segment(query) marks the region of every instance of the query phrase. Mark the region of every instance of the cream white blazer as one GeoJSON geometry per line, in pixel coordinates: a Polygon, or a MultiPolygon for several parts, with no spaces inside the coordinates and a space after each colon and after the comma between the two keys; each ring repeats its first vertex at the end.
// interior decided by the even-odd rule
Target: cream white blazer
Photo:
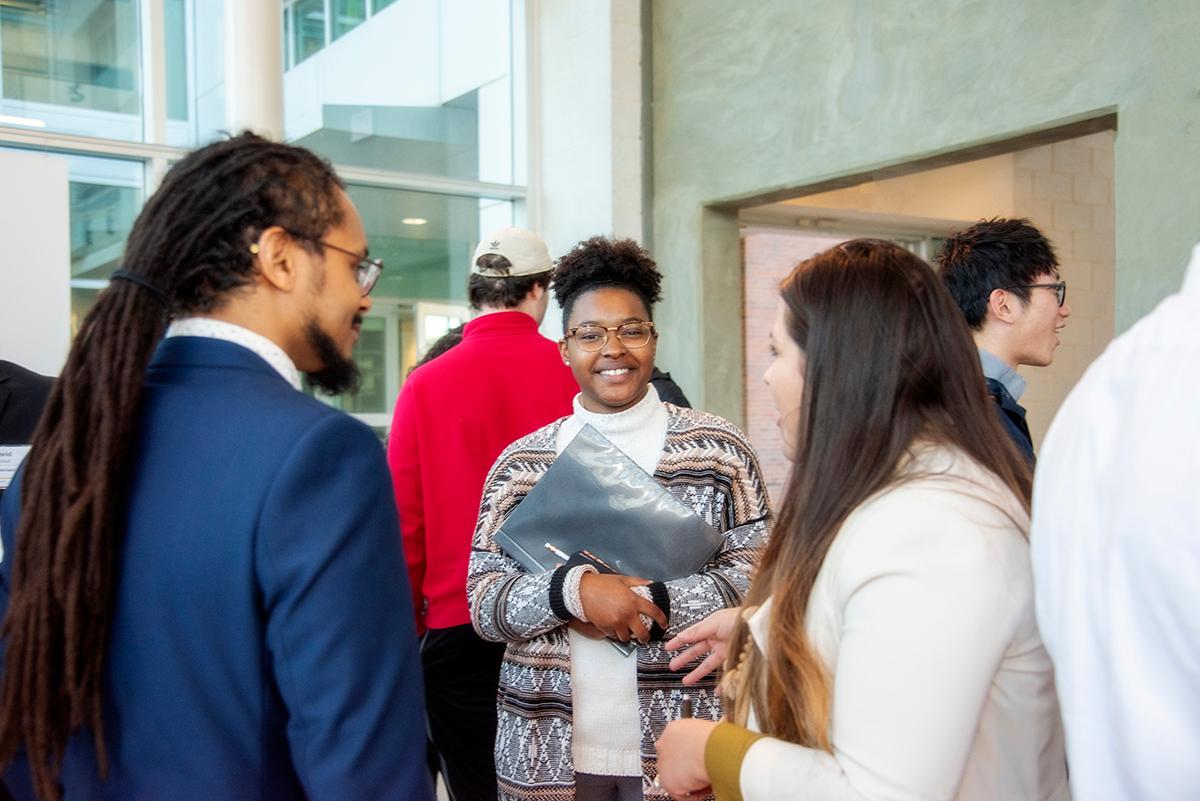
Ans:
{"type": "MultiPolygon", "coordinates": [[[[1051,665],[1036,626],[1025,510],[997,478],[961,454],[928,446],[916,452],[903,471],[914,477],[871,498],[852,513],[837,534],[814,585],[806,617],[808,635],[833,677],[831,754],[764,737],[750,748],[742,765],[740,784],[746,801],[1063,801],[1069,798],[1063,736],[1051,665]]],[[[766,603],[749,621],[758,646],[769,651],[768,624],[773,602],[766,603]]]]}

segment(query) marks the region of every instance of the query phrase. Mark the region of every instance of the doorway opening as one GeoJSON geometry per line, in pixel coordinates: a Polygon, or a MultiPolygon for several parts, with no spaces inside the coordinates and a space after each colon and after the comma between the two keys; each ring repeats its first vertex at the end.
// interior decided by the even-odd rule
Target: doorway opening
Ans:
{"type": "Polygon", "coordinates": [[[1066,394],[1114,335],[1115,284],[1113,176],[1115,131],[1103,131],[883,180],[868,180],[848,187],[796,197],[739,210],[743,268],[744,383],[747,433],[760,456],[771,497],[779,499],[789,466],[783,458],[776,412],[761,378],[768,362],[766,343],[775,312],[778,284],[797,263],[845,239],[867,236],[893,240],[932,263],[946,235],[984,218],[1025,216],[1049,238],[1058,256],[1072,310],[1051,367],[1020,369],[1029,386],[1022,398],[1036,448],[1066,394]]]}

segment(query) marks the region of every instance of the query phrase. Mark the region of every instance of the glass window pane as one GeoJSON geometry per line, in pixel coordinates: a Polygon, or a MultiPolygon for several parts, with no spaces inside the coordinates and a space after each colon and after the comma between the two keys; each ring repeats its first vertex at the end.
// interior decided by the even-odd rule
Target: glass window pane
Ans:
{"type": "Polygon", "coordinates": [[[423,336],[426,342],[431,343],[435,342],[453,329],[465,323],[466,319],[459,317],[432,313],[423,315],[422,326],[423,336]]]}
{"type": "Polygon", "coordinates": [[[167,110],[168,119],[178,121],[187,121],[189,117],[187,59],[188,53],[186,10],[186,0],[164,0],[164,21],[166,74],[167,110]]]}
{"type": "Polygon", "coordinates": [[[316,69],[291,69],[285,73],[286,138],[321,153],[336,164],[511,184],[516,176],[524,176],[522,137],[515,134],[513,62],[525,58],[512,39],[513,15],[510,3],[493,0],[464,0],[460,3],[408,3],[401,13],[391,12],[360,21],[363,0],[331,0],[335,15],[334,36],[340,35],[342,13],[356,25],[354,47],[332,47],[322,53],[316,69]]]}
{"type": "Polygon", "coordinates": [[[3,85],[0,113],[13,117],[31,119],[34,126],[50,130],[109,138],[140,141],[143,137],[140,63],[141,57],[138,3],[134,0],[75,0],[71,2],[28,1],[17,4],[0,4],[0,79],[3,85]]]}
{"type": "Polygon", "coordinates": [[[141,162],[74,156],[69,156],[69,208],[71,251],[71,298],[73,334],[100,292],[107,284],[112,272],[117,269],[130,231],[143,202],[144,166],[141,162]]]}
{"type": "Polygon", "coordinates": [[[290,6],[285,6],[283,14],[283,45],[284,67],[285,71],[294,65],[295,61],[292,47],[293,41],[293,8],[290,6]]]}
{"type": "Polygon", "coordinates": [[[351,185],[347,191],[362,216],[372,256],[383,259],[385,268],[372,297],[402,299],[408,303],[423,301],[465,305],[470,256],[483,233],[512,223],[512,204],[507,201],[428,193],[380,187],[351,185]]]}
{"type": "Polygon", "coordinates": [[[295,63],[300,63],[325,47],[325,9],[324,0],[299,0],[292,6],[293,44],[295,63]]]}
{"type": "Polygon", "coordinates": [[[188,138],[180,143],[186,145],[203,144],[214,140],[226,129],[225,114],[224,27],[225,0],[197,0],[191,4],[191,59],[193,74],[191,85],[194,118],[188,138]]]}
{"type": "Polygon", "coordinates": [[[372,0],[373,13],[377,13],[384,8],[393,4],[396,0],[372,0]]]}
{"type": "Polygon", "coordinates": [[[386,425],[404,376],[436,338],[470,318],[466,290],[470,258],[481,234],[512,223],[513,207],[509,201],[427,193],[350,184],[348,192],[362,216],[372,255],[382,258],[386,267],[373,293],[373,303],[354,353],[364,379],[358,395],[328,400],[336,406],[359,415],[371,425],[386,425]]]}
{"type": "Polygon", "coordinates": [[[366,0],[333,0],[333,12],[332,39],[336,40],[365,21],[367,15],[366,8],[366,0]]]}
{"type": "Polygon", "coordinates": [[[361,377],[359,391],[354,395],[341,399],[337,406],[350,413],[386,413],[393,401],[388,398],[386,330],[387,318],[371,316],[364,319],[359,338],[353,350],[353,356],[360,369],[361,377]]]}

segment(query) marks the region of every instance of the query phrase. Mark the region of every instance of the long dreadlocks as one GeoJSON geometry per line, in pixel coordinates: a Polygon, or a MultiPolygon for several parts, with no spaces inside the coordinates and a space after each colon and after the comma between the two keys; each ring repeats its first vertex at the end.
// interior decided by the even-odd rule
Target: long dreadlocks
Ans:
{"type": "Polygon", "coordinates": [[[341,220],[335,192],[342,184],[328,164],[307,151],[246,133],[196,150],[173,167],[135,222],[123,260],[124,273],[105,290],[84,320],[36,430],[23,479],[21,512],[12,567],[12,595],[1,633],[7,643],[0,695],[0,766],[7,765],[24,745],[39,798],[60,801],[63,792],[57,781],[69,737],[80,727],[90,728],[102,775],[107,773],[107,753],[101,716],[103,675],[114,591],[114,571],[138,417],[145,368],[171,314],[205,313],[219,306],[230,292],[254,282],[255,268],[250,246],[264,229],[277,224],[315,241],[341,220]]]}

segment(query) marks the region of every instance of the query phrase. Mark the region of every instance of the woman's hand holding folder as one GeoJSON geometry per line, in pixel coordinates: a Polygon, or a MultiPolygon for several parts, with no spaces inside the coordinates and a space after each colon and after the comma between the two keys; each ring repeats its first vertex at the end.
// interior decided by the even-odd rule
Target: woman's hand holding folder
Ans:
{"type": "Polygon", "coordinates": [[[650,630],[642,618],[643,614],[665,628],[668,624],[667,617],[660,608],[650,601],[631,591],[631,587],[649,585],[650,581],[642,578],[603,573],[585,573],[580,581],[580,599],[587,619],[608,637],[624,642],[634,639],[644,643],[650,640],[650,630]]]}

